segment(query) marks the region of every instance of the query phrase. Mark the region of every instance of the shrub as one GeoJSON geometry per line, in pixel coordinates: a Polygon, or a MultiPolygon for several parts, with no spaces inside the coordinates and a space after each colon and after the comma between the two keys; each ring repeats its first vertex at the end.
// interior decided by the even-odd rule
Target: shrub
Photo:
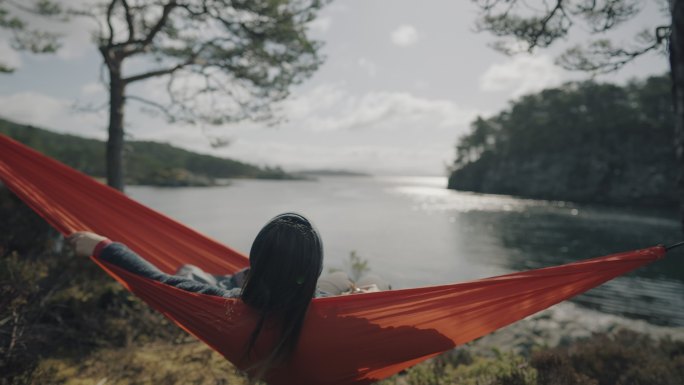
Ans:
{"type": "Polygon", "coordinates": [[[185,334],[149,308],[110,278],[94,264],[84,259],[77,258],[61,248],[62,238],[37,215],[5,189],[0,187],[0,252],[0,384],[30,382],[35,367],[44,357],[81,357],[99,347],[122,347],[136,341],[155,338],[174,339],[183,338],[185,334]]]}
{"type": "Polygon", "coordinates": [[[540,384],[564,384],[631,385],[665,385],[684,384],[684,342],[667,339],[655,341],[647,335],[625,330],[621,330],[614,334],[598,334],[565,347],[536,352],[530,362],[537,370],[540,384]]]}

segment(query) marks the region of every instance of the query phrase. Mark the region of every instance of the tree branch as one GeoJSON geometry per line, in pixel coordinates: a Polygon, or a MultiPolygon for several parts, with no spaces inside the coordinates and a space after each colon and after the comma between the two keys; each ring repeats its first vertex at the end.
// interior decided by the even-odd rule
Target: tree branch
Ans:
{"type": "Polygon", "coordinates": [[[593,74],[604,74],[616,71],[638,57],[658,48],[661,44],[658,40],[649,45],[639,48],[630,50],[621,48],[615,48],[606,40],[598,40],[589,45],[586,50],[580,47],[575,47],[568,50],[557,59],[555,63],[568,70],[576,70],[595,73],[593,74]]]}
{"type": "Polygon", "coordinates": [[[129,51],[125,52],[125,56],[131,56],[145,51],[153,41],[157,35],[163,28],[167,22],[170,14],[174,8],[178,7],[178,4],[176,0],[171,0],[163,6],[162,14],[157,22],[151,29],[145,38],[141,40],[129,40],[129,43],[137,44],[137,47],[129,51]]]}
{"type": "Polygon", "coordinates": [[[132,13],[129,5],[127,1],[128,0],[121,0],[123,6],[125,11],[125,16],[128,28],[129,35],[128,38],[128,42],[132,42],[135,38],[135,27],[132,13]]]}
{"type": "Polygon", "coordinates": [[[547,26],[550,21],[559,11],[567,17],[563,9],[563,0],[557,0],[555,5],[553,9],[549,12],[545,18],[541,20],[541,27],[533,34],[528,48],[528,52],[531,52],[534,48],[538,46],[539,39],[547,33],[547,26]]]}
{"type": "Polygon", "coordinates": [[[195,52],[191,54],[189,58],[184,62],[172,67],[164,69],[152,71],[133,76],[123,79],[124,83],[127,84],[138,81],[146,79],[153,77],[162,76],[172,74],[177,71],[188,66],[195,64],[204,64],[198,59],[202,52],[208,47],[212,46],[217,39],[210,41],[206,42],[199,47],[195,52]]]}
{"type": "Polygon", "coordinates": [[[168,17],[173,9],[178,5],[176,0],[172,0],[164,5],[161,17],[149,33],[147,37],[143,41],[143,48],[150,44],[158,33],[163,27],[167,21],[168,17]]]}
{"type": "Polygon", "coordinates": [[[176,121],[177,117],[170,111],[168,107],[156,102],[140,97],[133,95],[129,95],[125,97],[128,100],[136,101],[154,108],[158,110],[164,114],[170,122],[176,121]]]}
{"type": "Polygon", "coordinates": [[[667,26],[659,26],[655,28],[656,41],[659,45],[667,40],[668,40],[672,29],[672,28],[671,24],[667,26]]]}
{"type": "Polygon", "coordinates": [[[109,33],[109,35],[107,39],[107,46],[109,47],[113,46],[113,41],[114,31],[113,27],[112,20],[111,20],[115,4],[117,0],[111,0],[107,8],[106,17],[106,22],[108,27],[109,33]]]}
{"type": "Polygon", "coordinates": [[[76,9],[70,9],[65,10],[66,17],[72,16],[85,17],[93,21],[97,27],[99,36],[97,36],[102,38],[104,34],[104,27],[100,18],[91,11],[76,9]]]}
{"type": "Polygon", "coordinates": [[[27,6],[21,2],[13,0],[2,0],[15,8],[28,13],[40,15],[45,16],[53,16],[62,14],[62,9],[59,4],[51,1],[45,0],[41,1],[37,3],[33,3],[34,7],[27,6]]]}
{"type": "Polygon", "coordinates": [[[71,107],[74,111],[82,113],[96,113],[107,110],[109,106],[109,100],[98,105],[94,105],[93,103],[85,104],[75,104],[71,107]]]}
{"type": "Polygon", "coordinates": [[[179,4],[178,6],[183,9],[187,11],[191,16],[196,17],[207,15],[209,12],[209,10],[205,1],[203,1],[202,4],[202,11],[200,12],[191,9],[190,5],[186,4],[179,4]]]}
{"type": "Polygon", "coordinates": [[[194,63],[194,57],[193,59],[177,65],[173,67],[169,68],[152,71],[135,75],[122,79],[125,84],[129,84],[138,81],[154,77],[167,75],[175,72],[185,67],[194,63]]]}
{"type": "Polygon", "coordinates": [[[526,43],[524,48],[512,48],[504,42],[497,42],[494,48],[509,55],[523,51],[532,52],[536,47],[546,48],[558,38],[565,36],[573,21],[566,10],[568,5],[567,0],[554,0],[551,6],[544,1],[545,10],[538,10],[531,7],[522,0],[488,0],[479,2],[479,6],[483,13],[482,17],[476,24],[476,32],[488,31],[499,37],[512,36],[516,41],[526,43]],[[523,16],[519,14],[513,14],[514,7],[520,3],[524,3],[528,9],[533,10],[534,14],[530,16],[523,16]]]}

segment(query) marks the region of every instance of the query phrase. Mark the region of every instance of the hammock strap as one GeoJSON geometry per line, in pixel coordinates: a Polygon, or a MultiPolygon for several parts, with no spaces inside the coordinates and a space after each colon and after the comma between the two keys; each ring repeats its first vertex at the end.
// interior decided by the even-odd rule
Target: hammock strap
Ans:
{"type": "Polygon", "coordinates": [[[684,246],[684,241],[681,241],[674,244],[667,246],[665,246],[665,250],[668,251],[679,247],[684,246]]]}

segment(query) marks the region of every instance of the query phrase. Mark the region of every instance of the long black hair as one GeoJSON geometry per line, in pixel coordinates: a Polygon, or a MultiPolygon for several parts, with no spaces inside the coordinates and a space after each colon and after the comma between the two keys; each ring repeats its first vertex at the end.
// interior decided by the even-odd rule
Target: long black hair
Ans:
{"type": "Polygon", "coordinates": [[[266,319],[275,320],[280,326],[280,336],[269,356],[251,368],[258,370],[252,375],[258,379],[273,366],[286,360],[295,349],[310,302],[316,293],[317,281],[322,271],[323,261],[323,249],[321,239],[312,224],[303,216],[293,213],[285,213],[275,217],[264,226],[255,238],[250,251],[250,269],[243,287],[241,298],[248,305],[259,312],[259,319],[251,335],[245,350],[245,358],[249,358],[266,319]]]}

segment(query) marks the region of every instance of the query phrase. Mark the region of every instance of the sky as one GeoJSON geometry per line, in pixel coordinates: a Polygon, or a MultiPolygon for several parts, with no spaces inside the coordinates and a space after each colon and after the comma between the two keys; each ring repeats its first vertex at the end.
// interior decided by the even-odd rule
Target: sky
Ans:
{"type": "MultiPolygon", "coordinates": [[[[273,126],[244,122],[221,126],[171,125],[130,100],[126,107],[125,127],[128,139],[161,141],[195,151],[239,160],[263,166],[281,166],[289,171],[313,169],[341,169],[383,175],[444,175],[453,158],[456,140],[468,131],[469,125],[477,116],[490,117],[506,108],[515,98],[572,80],[588,80],[589,74],[565,71],[554,64],[554,59],[567,48],[592,38],[583,25],[577,25],[570,39],[529,55],[506,56],[489,47],[496,40],[491,34],[474,32],[478,11],[471,1],[436,0],[424,1],[396,0],[336,0],[326,6],[308,27],[310,36],[324,43],[322,50],[325,62],[311,78],[292,89],[291,96],[277,106],[284,123],[273,126]],[[230,145],[213,149],[209,143],[216,138],[228,139],[230,145]]],[[[106,138],[107,111],[86,112],[84,107],[102,106],[108,101],[105,89],[99,80],[101,59],[91,39],[92,23],[85,19],[75,19],[64,25],[55,26],[64,36],[62,49],[55,55],[31,55],[11,50],[6,31],[0,30],[0,59],[18,68],[12,75],[0,75],[0,117],[57,131],[102,139],[106,138]]],[[[668,69],[666,56],[648,53],[616,73],[596,77],[598,81],[619,83],[665,73],[668,69]]],[[[643,0],[641,14],[608,36],[628,45],[639,30],[666,24],[667,20],[658,9],[663,0],[643,0]]],[[[131,89],[140,96],[152,97],[163,90],[153,79],[131,89]]]]}

